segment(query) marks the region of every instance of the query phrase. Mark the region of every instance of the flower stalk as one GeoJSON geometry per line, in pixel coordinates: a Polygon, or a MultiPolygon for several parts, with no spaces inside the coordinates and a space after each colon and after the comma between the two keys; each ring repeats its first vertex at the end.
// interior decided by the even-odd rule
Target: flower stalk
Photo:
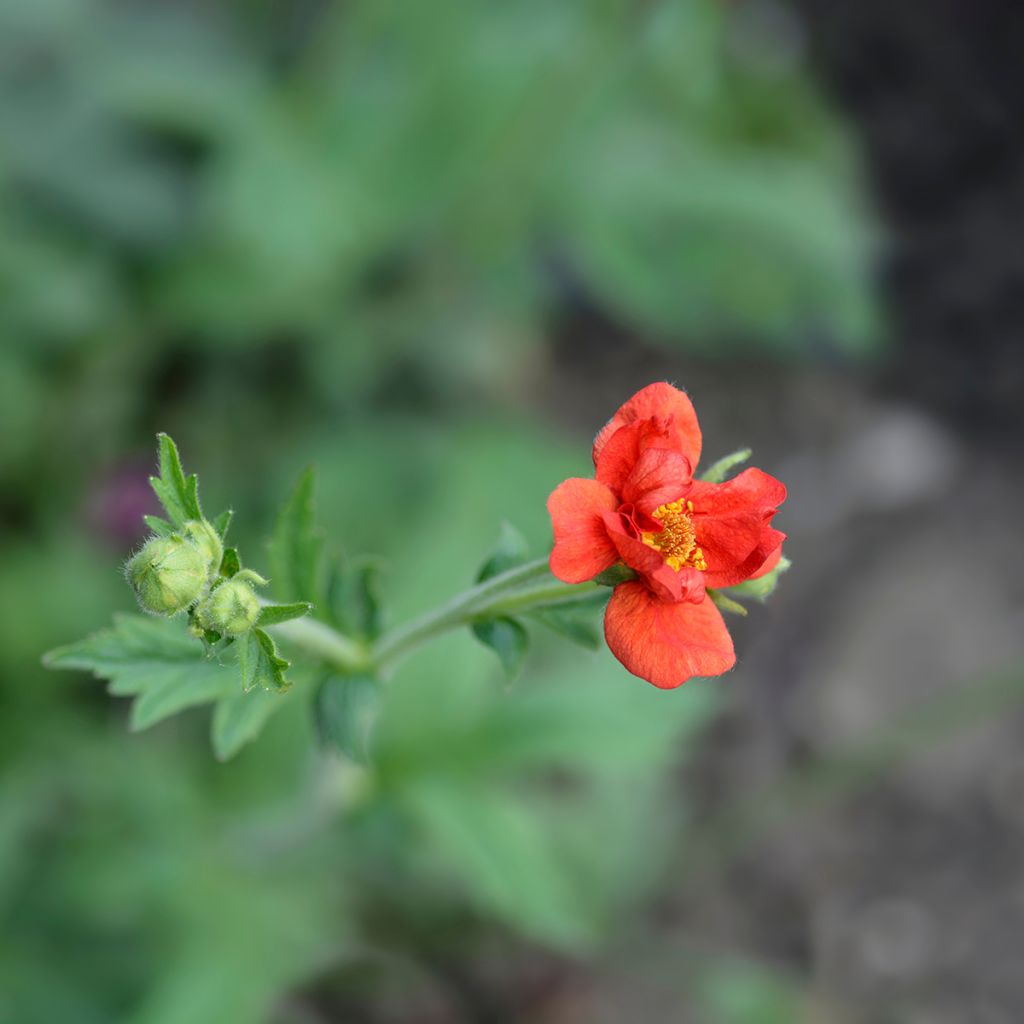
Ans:
{"type": "Polygon", "coordinates": [[[308,655],[344,673],[375,673],[393,667],[397,662],[434,637],[481,619],[522,613],[530,610],[576,602],[604,589],[597,583],[565,584],[555,579],[550,572],[547,557],[514,568],[475,585],[444,604],[385,633],[372,645],[363,644],[318,621],[307,618],[297,619],[272,627],[278,638],[308,655]]]}

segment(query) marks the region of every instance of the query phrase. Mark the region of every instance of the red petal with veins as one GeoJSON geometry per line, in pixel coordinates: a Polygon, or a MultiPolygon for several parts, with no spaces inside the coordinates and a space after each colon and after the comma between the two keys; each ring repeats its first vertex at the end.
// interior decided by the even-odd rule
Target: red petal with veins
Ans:
{"type": "Polygon", "coordinates": [[[549,497],[547,505],[552,521],[555,540],[549,563],[553,575],[566,583],[578,583],[589,580],[618,561],[618,552],[608,535],[602,515],[617,508],[618,500],[607,487],[595,480],[578,478],[570,478],[562,483],[549,497]]]}
{"type": "Polygon", "coordinates": [[[621,496],[646,453],[659,451],[672,452],[683,462],[674,462],[682,487],[688,485],[692,477],[690,463],[677,450],[678,439],[668,420],[653,418],[629,424],[616,431],[604,446],[596,464],[595,477],[621,496]]]}
{"type": "Polygon", "coordinates": [[[786,498],[786,489],[778,480],[752,467],[722,485],[695,481],[685,497],[693,503],[692,519],[698,544],[701,548],[707,565],[706,584],[712,587],[731,586],[750,578],[780,546],[786,536],[769,526],[779,504],[786,498]]]}
{"type": "Polygon", "coordinates": [[[595,438],[593,449],[593,458],[596,467],[600,455],[612,436],[622,427],[634,422],[651,418],[669,418],[674,441],[673,447],[688,459],[692,470],[698,465],[702,443],[701,433],[696,414],[690,399],[684,392],[665,382],[659,382],[647,386],[632,396],[615,414],[595,438]]]}
{"type": "Polygon", "coordinates": [[[719,611],[709,598],[697,604],[688,602],[668,603],[661,601],[639,580],[617,585],[607,608],[605,618],[605,637],[611,651],[630,672],[664,689],[677,687],[691,677],[720,675],[735,666],[735,656],[732,641],[719,611]]]}

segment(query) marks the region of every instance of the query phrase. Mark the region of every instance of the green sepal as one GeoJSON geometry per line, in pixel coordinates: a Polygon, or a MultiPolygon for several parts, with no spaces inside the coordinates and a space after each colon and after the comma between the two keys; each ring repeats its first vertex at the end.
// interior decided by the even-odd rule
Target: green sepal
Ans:
{"type": "Polygon", "coordinates": [[[528,545],[520,531],[507,521],[502,521],[498,539],[493,550],[481,567],[476,578],[477,583],[482,582],[525,563],[528,558],[528,545]]]}
{"type": "Polygon", "coordinates": [[[175,528],[173,524],[158,516],[147,514],[143,516],[144,521],[153,533],[160,537],[167,537],[175,532],[175,528]]]}
{"type": "Polygon", "coordinates": [[[212,520],[212,525],[220,537],[222,541],[224,541],[234,514],[233,509],[227,509],[212,520]]]}
{"type": "Polygon", "coordinates": [[[598,574],[593,578],[593,582],[603,586],[614,587],[621,583],[630,581],[636,579],[637,575],[635,571],[623,563],[618,563],[598,574]]]}
{"type": "Polygon", "coordinates": [[[745,617],[748,613],[745,607],[722,592],[708,587],[706,592],[715,605],[723,611],[745,617]]]}
{"type": "Polygon", "coordinates": [[[752,456],[752,449],[744,448],[733,452],[719,459],[706,470],[699,479],[713,483],[720,483],[725,479],[726,475],[734,466],[746,461],[752,456]]]}
{"type": "Polygon", "coordinates": [[[600,645],[600,635],[594,623],[584,618],[579,614],[556,607],[538,609],[529,613],[528,617],[561,636],[570,640],[589,650],[596,650],[600,645]]]}
{"type": "Polygon", "coordinates": [[[516,677],[521,669],[529,644],[529,636],[522,624],[516,620],[505,617],[497,617],[478,621],[471,624],[472,631],[479,641],[493,650],[497,655],[507,679],[511,681],[516,677]]]}
{"type": "Polygon", "coordinates": [[[740,596],[764,602],[775,590],[782,574],[789,570],[792,564],[790,560],[783,556],[775,567],[763,576],[743,582],[727,589],[730,595],[740,596]]]}
{"type": "Polygon", "coordinates": [[[314,702],[314,721],[319,739],[325,749],[338,752],[359,764],[368,764],[371,756],[373,731],[380,710],[381,696],[379,684],[371,677],[364,675],[330,676],[320,686],[314,702]]]}
{"type": "Polygon", "coordinates": [[[270,571],[275,583],[276,593],[286,601],[305,601],[316,602],[319,598],[319,584],[323,541],[315,523],[315,471],[310,467],[302,475],[280,511],[269,544],[270,571]]]}
{"type": "Polygon", "coordinates": [[[266,605],[261,608],[256,625],[262,627],[271,626],[305,616],[311,611],[313,606],[308,602],[296,602],[296,603],[273,605],[266,605]]]}
{"type": "Polygon", "coordinates": [[[173,440],[166,433],[159,433],[158,438],[158,453],[159,477],[150,477],[150,484],[174,526],[180,527],[190,520],[199,520],[203,518],[198,498],[198,485],[196,475],[185,476],[177,448],[173,440]]]}
{"type": "Polygon", "coordinates": [[[289,667],[289,662],[279,656],[274,640],[262,629],[254,628],[237,639],[238,660],[242,684],[242,690],[246,693],[256,688],[279,693],[285,692],[289,686],[284,673],[289,667]]]}
{"type": "Polygon", "coordinates": [[[236,548],[225,548],[219,571],[221,576],[229,579],[242,570],[241,562],[236,548]]]}
{"type": "Polygon", "coordinates": [[[382,626],[378,591],[381,562],[372,555],[356,560],[346,565],[340,558],[334,561],[326,587],[326,600],[325,605],[328,619],[343,632],[372,641],[379,636],[382,626]]]}

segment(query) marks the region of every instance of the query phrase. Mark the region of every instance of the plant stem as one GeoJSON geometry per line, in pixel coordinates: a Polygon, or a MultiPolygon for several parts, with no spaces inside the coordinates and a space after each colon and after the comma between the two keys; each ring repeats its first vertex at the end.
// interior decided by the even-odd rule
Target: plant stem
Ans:
{"type": "Polygon", "coordinates": [[[268,627],[275,635],[289,644],[347,674],[372,670],[373,664],[370,651],[367,646],[341,633],[325,623],[306,617],[268,627]]]}
{"type": "Polygon", "coordinates": [[[545,557],[515,568],[484,581],[458,595],[445,604],[424,614],[409,622],[390,631],[379,639],[374,648],[374,661],[378,669],[399,659],[424,641],[469,621],[487,611],[501,599],[518,590],[531,581],[551,575],[545,557]]]}
{"type": "Polygon", "coordinates": [[[292,620],[269,628],[284,641],[343,673],[365,672],[372,673],[390,666],[431,638],[480,618],[522,613],[531,609],[578,602],[607,589],[595,583],[565,584],[551,576],[546,557],[515,568],[477,584],[444,604],[386,633],[371,647],[347,637],[324,623],[307,618],[292,620]]]}

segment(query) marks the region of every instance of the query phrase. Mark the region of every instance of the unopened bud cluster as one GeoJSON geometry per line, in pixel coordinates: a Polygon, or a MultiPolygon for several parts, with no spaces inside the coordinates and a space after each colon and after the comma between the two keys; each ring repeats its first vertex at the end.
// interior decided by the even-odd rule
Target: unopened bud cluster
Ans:
{"type": "Polygon", "coordinates": [[[211,524],[204,519],[185,522],[180,531],[166,536],[152,536],[126,564],[126,575],[143,610],[157,615],[172,616],[188,610],[194,627],[232,637],[241,636],[254,626],[259,615],[260,604],[251,584],[262,585],[267,581],[250,570],[243,570],[226,579],[220,575],[223,553],[221,539],[211,524]]]}

